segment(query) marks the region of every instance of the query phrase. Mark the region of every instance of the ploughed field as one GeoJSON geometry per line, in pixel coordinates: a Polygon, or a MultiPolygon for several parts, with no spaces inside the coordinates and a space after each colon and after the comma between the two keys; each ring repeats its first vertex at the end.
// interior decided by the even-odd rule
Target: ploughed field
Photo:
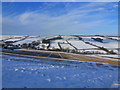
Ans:
{"type": "Polygon", "coordinates": [[[84,55],[78,54],[68,53],[56,51],[49,51],[39,50],[25,49],[10,50],[8,49],[2,49],[2,53],[9,55],[9,54],[11,55],[18,54],[16,55],[21,55],[34,56],[41,57],[49,59],[54,59],[58,58],[58,60],[73,60],[84,61],[93,62],[97,62],[99,64],[100,62],[104,63],[113,64],[120,65],[119,57],[117,57],[114,55],[115,56],[113,59],[113,56],[111,57],[96,55],[98,56],[94,55],[84,55]]]}

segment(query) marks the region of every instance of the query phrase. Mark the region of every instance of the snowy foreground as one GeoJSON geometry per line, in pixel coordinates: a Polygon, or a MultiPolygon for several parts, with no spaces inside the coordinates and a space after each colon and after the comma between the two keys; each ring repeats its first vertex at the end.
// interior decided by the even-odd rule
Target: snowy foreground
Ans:
{"type": "Polygon", "coordinates": [[[90,62],[72,61],[55,61],[41,60],[40,58],[17,56],[2,55],[3,69],[2,67],[3,71],[2,73],[3,75],[3,88],[117,88],[118,86],[118,68],[114,65],[104,64],[98,65],[95,63],[90,62]]]}

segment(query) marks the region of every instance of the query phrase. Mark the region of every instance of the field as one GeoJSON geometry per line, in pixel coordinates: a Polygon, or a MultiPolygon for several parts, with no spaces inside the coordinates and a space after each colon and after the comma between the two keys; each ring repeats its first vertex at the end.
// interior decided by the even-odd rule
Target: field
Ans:
{"type": "Polygon", "coordinates": [[[2,72],[3,76],[3,88],[45,88],[117,88],[118,86],[118,67],[117,69],[116,65],[111,65],[103,63],[104,64],[98,65],[95,63],[90,62],[74,61],[60,61],[56,59],[57,60],[48,60],[41,58],[29,57],[17,55],[4,55],[3,53],[2,60],[3,64],[2,68],[3,68],[2,72]]]}
{"type": "Polygon", "coordinates": [[[3,88],[118,88],[118,81],[119,77],[118,74],[118,70],[120,67],[120,61],[119,52],[120,48],[118,46],[119,41],[119,37],[115,36],[63,36],[65,35],[59,36],[48,37],[32,36],[28,36],[16,35],[10,36],[2,35],[0,41],[0,45],[1,43],[2,48],[0,51],[2,53],[0,56],[2,59],[2,80],[3,78],[2,83],[3,88]]]}
{"type": "Polygon", "coordinates": [[[115,36],[61,36],[61,39],[52,39],[57,37],[58,36],[48,37],[32,36],[13,35],[10,36],[6,35],[2,35],[4,36],[0,36],[1,37],[0,42],[9,42],[11,41],[13,45],[18,45],[29,44],[33,42],[37,42],[40,44],[36,46],[37,48],[44,49],[44,48],[47,49],[55,50],[56,49],[69,49],[70,51],[75,50],[77,50],[77,52],[90,53],[97,53],[106,54],[111,51],[117,54],[119,53],[119,49],[118,45],[120,40],[119,37],[115,36]],[[50,40],[50,44],[49,47],[43,43],[42,42],[43,39],[48,40],[50,40]],[[106,52],[105,50],[106,48],[106,52]],[[102,49],[103,48],[105,49],[102,49]]]}

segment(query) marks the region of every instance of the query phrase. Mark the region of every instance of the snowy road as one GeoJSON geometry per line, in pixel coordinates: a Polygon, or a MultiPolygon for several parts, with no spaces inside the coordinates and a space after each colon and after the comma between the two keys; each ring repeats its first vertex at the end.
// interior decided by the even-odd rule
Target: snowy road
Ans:
{"type": "Polygon", "coordinates": [[[3,68],[3,73],[2,71],[3,77],[3,88],[25,88],[23,87],[30,88],[105,88],[118,87],[118,68],[115,67],[115,64],[114,66],[107,64],[100,64],[78,61],[55,61],[41,60],[40,58],[36,58],[22,57],[16,56],[4,55],[2,56],[3,68]]]}

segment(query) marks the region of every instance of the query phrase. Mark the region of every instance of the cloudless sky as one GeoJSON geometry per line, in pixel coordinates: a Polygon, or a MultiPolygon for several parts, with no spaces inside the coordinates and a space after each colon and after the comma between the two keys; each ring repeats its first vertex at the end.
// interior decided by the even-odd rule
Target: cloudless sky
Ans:
{"type": "Polygon", "coordinates": [[[44,36],[59,35],[59,34],[64,35],[82,35],[80,34],[86,35],[93,34],[93,35],[97,34],[104,35],[117,35],[118,31],[118,3],[114,2],[88,2],[90,3],[86,2],[13,2],[3,2],[2,7],[3,30],[2,34],[19,35],[40,35],[44,36]]]}

